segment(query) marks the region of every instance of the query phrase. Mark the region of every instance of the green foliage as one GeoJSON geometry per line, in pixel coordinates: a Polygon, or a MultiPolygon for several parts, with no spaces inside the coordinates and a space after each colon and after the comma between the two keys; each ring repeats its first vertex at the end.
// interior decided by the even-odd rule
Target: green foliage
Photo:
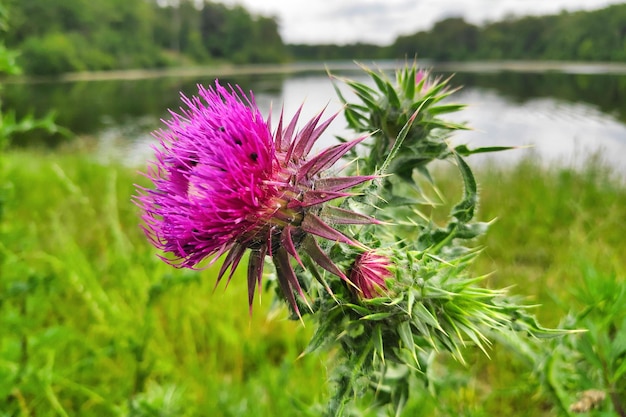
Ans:
{"type": "Polygon", "coordinates": [[[268,63],[283,62],[290,59],[306,60],[396,59],[414,55],[439,61],[477,59],[550,59],[604,61],[626,61],[626,36],[621,25],[626,12],[626,5],[616,5],[590,12],[563,13],[552,16],[511,18],[479,27],[466,22],[461,18],[448,18],[436,23],[431,30],[400,36],[389,46],[360,43],[345,45],[308,45],[302,44],[284,45],[279,33],[276,17],[253,15],[240,5],[230,7],[218,2],[185,0],[173,2],[134,0],[111,0],[96,2],[81,0],[54,2],[42,0],[10,0],[3,9],[12,11],[12,31],[5,36],[6,47],[24,51],[17,58],[28,74],[57,74],[68,71],[153,68],[225,61],[240,63],[268,63]]]}
{"type": "Polygon", "coordinates": [[[230,8],[222,4],[207,2],[199,14],[200,39],[211,57],[219,59],[229,59],[237,63],[259,63],[284,61],[286,54],[283,48],[283,44],[278,31],[278,25],[275,19],[263,16],[255,17],[251,16],[248,11],[241,6],[230,8]]]}
{"type": "MultiPolygon", "coordinates": [[[[471,240],[486,232],[486,225],[474,221],[478,200],[477,184],[473,173],[464,158],[474,153],[504,150],[496,147],[471,150],[464,146],[453,148],[447,143],[451,133],[466,127],[440,119],[440,115],[460,110],[462,106],[442,101],[455,91],[448,89],[448,80],[434,79],[414,65],[396,71],[395,81],[391,81],[381,72],[364,69],[375,86],[344,79],[359,101],[348,102],[337,87],[336,91],[344,103],[347,125],[359,134],[371,132],[365,150],[353,151],[353,170],[360,174],[379,176],[360,196],[346,199],[344,207],[375,216],[384,223],[351,228],[345,233],[388,259],[395,274],[387,283],[385,293],[374,299],[360,297],[343,281],[313,274],[326,290],[319,290],[316,302],[311,306],[311,314],[317,325],[317,330],[306,352],[330,346],[339,348],[338,365],[334,370],[335,393],[325,414],[329,416],[343,416],[355,398],[367,393],[391,414],[399,415],[415,391],[424,390],[434,384],[430,368],[440,361],[444,351],[463,363],[463,352],[471,345],[487,354],[493,335],[524,344],[527,336],[541,338],[562,335],[568,331],[545,329],[527,312],[528,308],[502,290],[487,288],[481,285],[482,278],[466,274],[478,251],[467,246],[471,240]],[[434,188],[436,183],[428,165],[435,160],[447,160],[455,164],[460,175],[461,200],[439,221],[420,212],[421,206],[429,205],[421,186],[422,180],[434,188]],[[412,382],[419,381],[421,386],[409,389],[412,382]],[[388,372],[395,376],[387,379],[388,372]]],[[[334,262],[344,262],[346,271],[357,259],[352,252],[337,245],[329,249],[334,262]]],[[[305,273],[298,275],[302,282],[309,282],[305,273]]]]}
{"type": "Polygon", "coordinates": [[[364,67],[365,72],[373,79],[377,90],[363,83],[344,80],[357,96],[361,103],[348,103],[337,87],[336,90],[346,107],[345,113],[348,126],[356,132],[372,132],[373,141],[367,145],[371,149],[363,159],[365,173],[374,174],[383,161],[393,163],[394,167],[385,167],[384,174],[388,171],[398,174],[402,179],[411,179],[413,169],[424,169],[428,163],[435,159],[443,159],[452,155],[445,141],[446,135],[455,130],[464,129],[464,126],[441,120],[438,115],[460,110],[464,107],[460,105],[442,105],[441,101],[456,90],[448,90],[448,80],[430,80],[427,72],[420,72],[421,81],[417,79],[418,71],[414,65],[397,73],[396,85],[383,74],[364,67]],[[406,125],[407,129],[401,140],[395,140],[406,125]],[[403,150],[401,155],[396,154],[401,144],[403,150]]]}
{"type": "Polygon", "coordinates": [[[20,71],[16,63],[16,59],[18,55],[15,51],[8,50],[4,44],[0,44],[0,74],[18,75],[20,71]]]}
{"type": "Polygon", "coordinates": [[[345,45],[325,44],[288,44],[286,47],[292,57],[298,60],[306,61],[357,60],[381,59],[390,58],[390,55],[386,53],[386,48],[379,45],[363,43],[354,43],[345,45]]]}
{"type": "Polygon", "coordinates": [[[67,72],[84,70],[87,68],[79,57],[77,51],[77,45],[73,42],[71,37],[60,33],[45,34],[42,39],[30,38],[27,41],[20,45],[23,51],[22,60],[27,72],[34,74],[56,74],[67,72]]]}
{"type": "Polygon", "coordinates": [[[273,17],[254,16],[241,6],[230,7],[209,1],[197,2],[189,0],[171,2],[164,6],[158,1],[132,0],[110,0],[98,2],[75,0],[60,2],[50,2],[42,0],[12,1],[10,7],[14,17],[11,32],[7,34],[7,46],[23,50],[19,59],[27,74],[54,75],[66,72],[138,68],[151,68],[192,63],[206,63],[216,59],[240,63],[255,62],[278,62],[286,60],[286,52],[278,32],[278,25],[273,17]]]}
{"type": "MultiPolygon", "coordinates": [[[[244,273],[237,273],[226,291],[221,287],[214,291],[215,269],[186,273],[172,269],[158,260],[138,228],[136,209],[128,202],[134,190],[131,184],[145,181],[131,169],[96,164],[88,155],[45,155],[32,150],[7,153],[3,177],[12,179],[5,219],[0,230],[0,409],[9,415],[56,416],[63,413],[81,416],[174,414],[184,416],[319,416],[322,411],[311,405],[328,399],[328,372],[325,364],[337,353],[301,355],[314,329],[307,319],[304,325],[284,320],[285,311],[268,312],[272,294],[266,293],[249,318],[244,273]]],[[[472,276],[495,272],[485,278],[489,286],[515,286],[515,291],[545,306],[536,311],[543,320],[557,324],[562,309],[580,317],[578,323],[570,321],[568,326],[591,329],[611,344],[611,323],[624,319],[619,303],[626,271],[621,257],[626,248],[621,225],[625,223],[626,188],[599,165],[578,172],[568,169],[543,169],[534,157],[512,168],[480,168],[476,174],[482,186],[480,218],[500,217],[481,240],[487,248],[473,261],[472,276]],[[605,287],[595,295],[576,302],[573,295],[583,291],[585,283],[605,287]],[[597,306],[584,315],[586,305],[597,306]]],[[[491,361],[469,348],[464,349],[465,365],[447,361],[445,353],[424,363],[431,384],[425,388],[421,379],[408,378],[410,396],[400,416],[468,415],[558,416],[556,398],[533,370],[536,362],[524,360],[497,337],[493,346],[487,348],[491,361]]],[[[606,389],[593,362],[569,360],[570,356],[559,353],[554,366],[568,366],[557,378],[567,382],[574,363],[589,383],[566,385],[564,407],[578,400],[576,394],[589,388],[606,389]]],[[[369,393],[345,410],[348,415],[377,416],[369,393]]],[[[442,190],[458,191],[460,185],[454,172],[436,170],[432,173],[442,190]]],[[[383,382],[401,381],[407,370],[389,367],[383,382]]],[[[383,401],[391,385],[380,383],[375,394],[383,401]]],[[[588,336],[582,333],[562,339],[567,345],[588,336]]],[[[608,397],[596,413],[612,409],[608,397]]],[[[363,326],[376,326],[376,320],[359,320],[363,326]]],[[[344,305],[345,314],[359,313],[344,305]]],[[[359,337],[357,331],[344,337],[359,337]]]]}
{"type": "Polygon", "coordinates": [[[464,353],[471,346],[477,347],[487,355],[492,343],[486,334],[501,333],[514,340],[518,340],[515,331],[543,338],[566,334],[568,332],[543,329],[514,299],[507,296],[506,291],[492,290],[478,285],[484,278],[467,277],[463,272],[477,254],[471,253],[447,262],[428,252],[410,252],[402,249],[390,255],[396,266],[394,280],[389,282],[389,295],[367,300],[339,301],[352,298],[346,288],[333,288],[334,297],[320,297],[320,303],[312,307],[320,314],[315,318],[319,325],[306,353],[324,346],[340,345],[346,361],[337,368],[335,377],[336,393],[329,407],[329,415],[340,415],[351,398],[373,390],[378,406],[388,407],[396,415],[401,412],[408,401],[421,390],[440,395],[434,387],[433,369],[446,353],[465,364],[464,353]],[[408,389],[412,382],[420,381],[418,386],[408,389]]]}
{"type": "Polygon", "coordinates": [[[309,330],[284,320],[283,311],[269,318],[267,301],[250,318],[246,302],[245,278],[237,274],[228,290],[214,288],[214,268],[202,272],[174,271],[155,256],[137,224],[137,209],[129,203],[134,183],[145,181],[130,169],[101,166],[83,155],[56,157],[12,151],[5,174],[14,181],[0,233],[0,325],[4,330],[0,335],[0,409],[9,415],[132,415],[137,416],[158,415],[274,416],[282,413],[295,414],[323,393],[325,371],[315,357],[296,360],[308,340],[309,330]]]}
{"type": "Polygon", "coordinates": [[[618,277],[614,274],[608,275],[601,274],[591,265],[581,265],[581,281],[571,289],[578,312],[573,312],[564,325],[570,328],[576,326],[587,331],[568,340],[546,355],[545,367],[541,367],[546,382],[562,407],[572,413],[580,413],[592,410],[591,415],[611,415],[626,416],[626,309],[626,288],[623,277],[618,277]]]}
{"type": "Polygon", "coordinates": [[[461,18],[451,18],[440,21],[429,31],[398,37],[388,50],[386,56],[391,57],[414,56],[417,52],[421,58],[428,58],[440,61],[476,59],[531,59],[605,61],[626,61],[626,35],[622,23],[626,17],[626,4],[617,4],[595,11],[583,11],[571,13],[563,12],[559,15],[515,17],[477,27],[466,22],[461,18]]]}
{"type": "MultiPolygon", "coordinates": [[[[265,320],[266,309],[246,321],[245,293],[243,276],[234,276],[232,287],[218,303],[206,303],[214,283],[196,271],[174,271],[157,260],[136,226],[136,210],[127,203],[135,182],[145,181],[119,167],[102,167],[83,156],[50,158],[39,154],[12,152],[6,175],[13,181],[5,222],[0,227],[0,326],[10,331],[0,337],[0,406],[10,415],[237,415],[319,415],[323,412],[311,404],[325,397],[326,375],[314,355],[297,356],[330,345],[334,364],[329,414],[375,415],[379,405],[397,415],[431,415],[436,412],[451,415],[502,415],[522,407],[531,413],[552,408],[566,414],[577,404],[576,393],[585,398],[604,392],[605,399],[592,401],[600,412],[621,414],[624,366],[623,311],[624,292],[617,274],[601,277],[594,269],[584,270],[584,285],[574,283],[574,294],[584,309],[556,332],[542,328],[518,299],[499,289],[504,282],[474,273],[478,250],[466,247],[485,231],[485,224],[475,221],[479,186],[465,158],[481,150],[441,147],[456,127],[437,116],[461,107],[439,100],[449,89],[412,67],[397,73],[395,83],[370,70],[376,88],[348,81],[362,103],[347,103],[353,114],[378,114],[370,119],[355,116],[354,130],[376,131],[369,146],[379,150],[377,162],[370,153],[356,154],[355,168],[384,176],[362,195],[345,201],[365,212],[386,208],[389,221],[399,218],[407,207],[415,210],[406,224],[353,228],[356,237],[393,259],[394,277],[388,284],[388,292],[375,299],[363,299],[342,281],[315,274],[314,278],[332,287],[332,294],[319,289],[314,301],[316,333],[305,350],[311,329],[297,331],[288,321],[265,320]],[[495,357],[497,372],[527,376],[518,395],[490,393],[497,383],[492,380],[483,391],[474,388],[484,374],[458,371],[450,356],[465,365],[481,362],[477,350],[495,357]],[[429,202],[422,190],[437,183],[446,191],[457,191],[461,201],[424,213],[429,202]],[[590,332],[542,345],[519,335],[552,336],[582,327],[590,332]],[[425,164],[439,158],[454,163],[457,173],[443,180],[425,164]],[[384,245],[388,228],[407,238],[384,245]],[[493,353],[492,339],[509,351],[509,357],[493,353]],[[224,303],[243,306],[229,312],[224,303]],[[423,195],[421,201],[398,200],[423,195]],[[412,162],[402,166],[403,156],[412,162]]],[[[508,227],[494,249],[532,263],[539,245],[511,249],[516,239],[536,238],[555,251],[564,235],[598,236],[619,248],[611,222],[622,224],[624,212],[610,205],[626,196],[604,171],[589,169],[582,175],[563,170],[545,177],[537,165],[521,166],[507,187],[483,186],[484,193],[514,189],[517,199],[505,199],[517,216],[518,228],[508,227]],[[560,236],[553,224],[563,225],[560,236]]],[[[355,252],[335,246],[329,250],[349,268],[355,252]]],[[[591,259],[595,242],[576,252],[591,259]]],[[[551,256],[539,255],[538,264],[544,267],[551,256]]],[[[543,269],[522,283],[548,275],[543,269]]],[[[564,280],[557,278],[551,285],[562,287],[564,280]]]]}
{"type": "Polygon", "coordinates": [[[596,11],[563,12],[557,15],[514,17],[477,26],[457,17],[447,18],[435,23],[431,30],[398,36],[391,45],[385,46],[360,44],[344,45],[287,45],[294,58],[302,60],[383,59],[400,59],[418,55],[420,59],[429,59],[437,61],[476,60],[568,60],[626,62],[626,34],[622,24],[626,16],[626,4],[616,4],[596,11]]]}
{"type": "Polygon", "coordinates": [[[420,70],[414,65],[397,71],[395,81],[389,80],[383,72],[378,72],[365,68],[365,72],[372,78],[376,88],[349,80],[344,80],[357,96],[359,103],[348,103],[336,87],[338,93],[345,106],[345,115],[349,128],[360,133],[371,132],[371,139],[364,145],[369,148],[367,152],[358,154],[354,152],[352,156],[358,159],[358,170],[365,174],[387,175],[380,184],[373,186],[380,200],[370,202],[377,207],[387,209],[376,213],[380,219],[394,223],[399,219],[407,218],[408,225],[398,235],[402,241],[416,241],[418,250],[433,248],[437,251],[444,247],[454,246],[454,238],[471,239],[485,231],[485,224],[472,224],[478,199],[476,182],[471,169],[463,158],[475,153],[490,152],[509,149],[504,147],[493,147],[470,150],[464,145],[453,148],[447,143],[453,131],[467,129],[463,124],[454,123],[441,119],[442,115],[462,110],[464,106],[444,101],[458,89],[449,89],[450,79],[432,78],[428,71],[420,70]],[[426,217],[415,210],[420,206],[433,205],[427,199],[420,178],[438,194],[428,167],[435,160],[450,160],[458,166],[464,188],[462,200],[450,212],[451,220],[442,228],[430,221],[420,225],[420,219],[426,217]]]}
{"type": "MultiPolygon", "coordinates": [[[[35,130],[42,130],[51,133],[60,132],[64,134],[70,133],[63,129],[58,127],[53,120],[53,114],[49,113],[47,117],[43,119],[36,119],[30,114],[20,119],[17,118],[15,112],[11,110],[7,111],[2,109],[2,101],[0,97],[0,223],[3,219],[4,207],[11,185],[9,181],[5,179],[4,152],[8,146],[11,139],[14,135],[35,130]]],[[[15,62],[16,52],[7,49],[4,45],[4,36],[0,42],[0,76],[7,74],[18,74],[21,70],[15,62]]],[[[0,34],[4,35],[6,31],[8,28],[8,12],[4,5],[0,5],[0,34]]],[[[0,83],[0,93],[2,89],[2,85],[0,83]]]]}
{"type": "MultiPolygon", "coordinates": [[[[527,402],[515,399],[541,392],[546,396],[541,400],[555,408],[548,415],[571,415],[570,407],[584,398],[584,393],[591,389],[602,391],[606,399],[592,415],[622,415],[611,404],[609,383],[619,366],[608,356],[611,349],[619,349],[620,340],[619,329],[623,320],[622,301],[625,271],[621,253],[625,248],[623,239],[619,238],[622,222],[626,220],[622,207],[626,202],[623,180],[604,167],[599,156],[592,158],[580,172],[556,167],[543,168],[531,156],[503,175],[503,169],[491,167],[480,174],[483,189],[481,211],[486,218],[499,217],[483,240],[488,249],[490,259],[478,258],[474,268],[478,271],[496,271],[489,279],[493,286],[515,286],[521,294],[532,297],[544,306],[537,312],[542,320],[564,328],[589,330],[544,345],[542,349],[525,347],[518,349],[502,348],[511,352],[517,351],[508,370],[484,363],[476,373],[489,373],[494,394],[486,398],[484,405],[488,410],[498,410],[503,401],[511,401],[512,410],[528,409],[525,415],[539,415],[539,409],[547,407],[538,401],[529,410],[527,402]],[[602,366],[593,358],[589,354],[601,356],[602,366]],[[561,322],[562,314],[568,314],[569,318],[561,322]]],[[[508,355],[496,348],[493,358],[497,362],[508,355]]],[[[506,347],[511,341],[499,340],[506,347]]]]}
{"type": "Polygon", "coordinates": [[[57,125],[54,120],[55,116],[54,113],[50,113],[44,118],[36,118],[32,115],[28,115],[18,120],[13,111],[9,111],[5,112],[0,112],[0,150],[7,146],[11,137],[17,134],[22,133],[36,131],[44,132],[48,134],[60,133],[64,135],[69,135],[70,133],[65,129],[57,125]]]}

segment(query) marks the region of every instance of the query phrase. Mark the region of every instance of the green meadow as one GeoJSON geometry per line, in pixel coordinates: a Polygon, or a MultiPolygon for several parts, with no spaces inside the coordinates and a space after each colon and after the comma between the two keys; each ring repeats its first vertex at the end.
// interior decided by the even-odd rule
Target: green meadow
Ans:
{"type": "MultiPolygon", "coordinates": [[[[1,174],[0,285],[0,416],[316,416],[329,395],[328,371],[333,365],[333,351],[299,357],[314,330],[311,323],[287,320],[287,311],[273,306],[273,291],[266,291],[249,315],[243,265],[226,288],[225,282],[215,287],[216,266],[199,271],[178,270],[161,261],[140,228],[139,209],[131,202],[136,185],[149,183],[135,168],[100,164],[84,154],[15,149],[5,153],[1,174]]],[[[485,248],[473,267],[476,275],[491,273],[485,285],[504,287],[524,298],[545,326],[560,326],[568,313],[603,311],[624,288],[626,241],[626,183],[595,157],[582,169],[543,166],[532,156],[510,167],[486,166],[476,168],[481,194],[479,218],[494,221],[487,235],[475,243],[485,248]],[[604,292],[593,288],[601,283],[604,292]]],[[[468,345],[468,365],[462,366],[443,354],[439,362],[451,372],[438,374],[437,396],[418,385],[402,416],[458,415],[477,416],[501,415],[548,416],[568,413],[554,398],[560,394],[573,398],[577,387],[592,388],[593,377],[585,384],[574,369],[567,374],[573,382],[550,375],[542,378],[532,354],[516,354],[504,343],[494,342],[489,359],[468,345]]],[[[611,325],[626,338],[626,314],[612,310],[611,325]]],[[[448,170],[440,170],[441,188],[454,205],[456,189],[446,190],[448,170]]],[[[362,416],[377,415],[364,399],[362,416]]],[[[618,368],[623,366],[625,354],[614,359],[618,368]]],[[[605,380],[605,385],[624,383],[616,372],[617,381],[605,380]]]]}

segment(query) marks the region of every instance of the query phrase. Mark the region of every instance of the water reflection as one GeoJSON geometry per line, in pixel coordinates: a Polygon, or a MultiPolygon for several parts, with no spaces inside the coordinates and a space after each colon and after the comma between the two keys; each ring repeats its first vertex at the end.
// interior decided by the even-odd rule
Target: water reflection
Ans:
{"type": "Polygon", "coordinates": [[[603,112],[616,116],[619,121],[626,122],[626,76],[622,74],[567,74],[554,72],[538,73],[526,73],[502,72],[490,74],[464,73],[457,73],[453,79],[461,85],[474,86],[492,90],[514,102],[520,103],[537,98],[552,98],[575,103],[587,103],[603,112]]]}
{"type": "MultiPolygon", "coordinates": [[[[455,75],[453,84],[466,86],[454,96],[456,101],[469,104],[468,108],[453,118],[467,122],[476,130],[457,134],[455,140],[475,147],[489,145],[533,146],[536,153],[551,162],[556,159],[566,163],[579,163],[589,154],[600,149],[604,150],[604,157],[619,170],[626,173],[626,77],[614,74],[595,74],[529,73],[502,72],[485,74],[460,72],[455,75]]],[[[92,136],[97,144],[96,152],[102,160],[120,160],[125,163],[140,164],[150,155],[153,141],[149,133],[159,126],[159,118],[168,117],[167,108],[177,109],[179,105],[179,91],[193,95],[197,83],[212,84],[213,76],[193,78],[156,78],[141,80],[22,84],[6,85],[3,94],[5,108],[15,108],[19,115],[32,111],[42,115],[48,108],[56,108],[59,123],[81,136],[92,136]]],[[[289,117],[303,104],[303,121],[327,106],[328,115],[341,110],[341,105],[326,74],[318,72],[293,76],[283,74],[224,77],[221,83],[237,83],[245,90],[254,90],[257,102],[265,114],[271,111],[275,125],[282,106],[289,117]]],[[[341,116],[331,126],[323,144],[332,143],[334,135],[349,136],[341,116]]],[[[519,158],[529,151],[515,151],[497,155],[504,162],[519,158]]],[[[24,136],[22,143],[29,144],[38,139],[24,136]]],[[[360,73],[351,73],[352,78],[361,78],[360,73]]],[[[61,138],[53,138],[48,145],[58,142],[61,138]]]]}
{"type": "MultiPolygon", "coordinates": [[[[517,146],[530,148],[501,153],[496,156],[500,163],[510,163],[531,152],[542,158],[545,163],[559,163],[575,166],[582,165],[591,156],[599,153],[606,162],[626,174],[626,164],[623,159],[626,154],[626,125],[613,116],[602,112],[597,107],[584,103],[570,102],[550,97],[540,97],[527,99],[522,102],[514,102],[492,90],[471,88],[458,93],[457,100],[468,104],[468,108],[454,118],[458,120],[467,120],[474,130],[465,132],[460,132],[454,137],[455,142],[467,143],[474,147],[495,145],[517,146]]],[[[474,159],[494,157],[489,155],[475,155],[474,159]]]]}

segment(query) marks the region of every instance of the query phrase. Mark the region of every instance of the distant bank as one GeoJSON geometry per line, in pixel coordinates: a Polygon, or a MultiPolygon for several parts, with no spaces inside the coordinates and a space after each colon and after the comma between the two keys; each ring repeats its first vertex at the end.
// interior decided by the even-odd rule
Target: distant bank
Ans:
{"type": "MultiPolygon", "coordinates": [[[[312,72],[346,72],[359,70],[359,63],[350,61],[332,61],[328,62],[304,62],[285,64],[259,64],[237,65],[202,66],[154,69],[142,69],[76,72],[60,74],[55,76],[22,76],[6,78],[4,83],[45,82],[49,81],[64,82],[117,80],[128,80],[173,77],[196,77],[205,76],[220,77],[253,74],[294,74],[312,72]]],[[[574,74],[626,74],[626,63],[602,62],[502,60],[496,61],[435,62],[428,60],[418,60],[418,66],[444,72],[477,72],[481,73],[510,71],[517,72],[556,72],[574,74]]],[[[406,64],[406,60],[362,60],[361,63],[371,67],[377,67],[383,70],[391,70],[406,64]]]]}

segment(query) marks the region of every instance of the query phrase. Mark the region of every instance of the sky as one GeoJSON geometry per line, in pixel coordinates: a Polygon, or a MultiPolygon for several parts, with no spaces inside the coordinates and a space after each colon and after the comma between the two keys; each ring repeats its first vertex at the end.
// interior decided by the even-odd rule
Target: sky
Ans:
{"type": "Polygon", "coordinates": [[[278,17],[282,38],[287,43],[333,43],[340,44],[362,42],[385,45],[393,42],[397,36],[411,34],[421,30],[429,30],[435,22],[448,17],[464,17],[466,21],[477,24],[487,21],[499,20],[508,15],[532,15],[555,14],[561,11],[590,10],[601,8],[611,4],[623,3],[625,0],[305,0],[220,0],[220,2],[231,5],[240,4],[253,13],[278,17]]]}

